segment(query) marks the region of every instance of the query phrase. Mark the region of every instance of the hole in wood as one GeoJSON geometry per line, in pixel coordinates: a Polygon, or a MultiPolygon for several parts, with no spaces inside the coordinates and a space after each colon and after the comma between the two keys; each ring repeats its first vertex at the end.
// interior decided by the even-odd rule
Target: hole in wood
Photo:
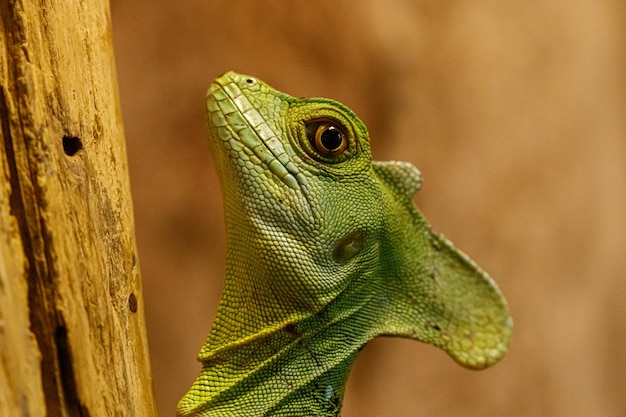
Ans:
{"type": "Polygon", "coordinates": [[[134,313],[137,312],[137,306],[138,308],[137,299],[134,293],[131,293],[129,297],[129,307],[130,311],[134,313]]]}
{"type": "Polygon", "coordinates": [[[83,147],[81,139],[77,137],[69,136],[63,136],[63,148],[65,153],[69,156],[73,156],[80,151],[83,147]]]}

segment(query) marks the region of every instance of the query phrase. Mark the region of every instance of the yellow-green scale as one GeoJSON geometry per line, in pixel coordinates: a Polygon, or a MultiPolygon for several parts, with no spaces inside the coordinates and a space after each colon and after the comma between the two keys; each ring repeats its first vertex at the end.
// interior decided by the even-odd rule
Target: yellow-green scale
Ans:
{"type": "Polygon", "coordinates": [[[421,185],[421,173],[408,162],[372,162],[367,128],[348,108],[332,100],[295,98],[274,89],[255,78],[228,72],[216,80],[206,95],[210,145],[222,185],[226,217],[227,257],[225,281],[215,323],[200,353],[203,371],[177,407],[180,416],[339,416],[347,376],[358,351],[375,336],[386,335],[413,338],[441,347],[462,365],[478,369],[492,365],[505,354],[513,327],[506,303],[492,279],[441,235],[435,234],[411,201],[421,185]]]}

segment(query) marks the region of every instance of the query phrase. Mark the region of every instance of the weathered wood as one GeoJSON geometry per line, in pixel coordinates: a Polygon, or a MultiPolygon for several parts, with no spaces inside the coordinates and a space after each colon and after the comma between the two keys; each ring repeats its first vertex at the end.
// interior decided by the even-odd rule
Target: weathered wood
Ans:
{"type": "Polygon", "coordinates": [[[110,30],[110,12],[107,0],[3,0],[0,6],[0,416],[155,416],[156,412],[152,391],[139,270],[138,266],[123,132],[119,106],[110,30]]]}

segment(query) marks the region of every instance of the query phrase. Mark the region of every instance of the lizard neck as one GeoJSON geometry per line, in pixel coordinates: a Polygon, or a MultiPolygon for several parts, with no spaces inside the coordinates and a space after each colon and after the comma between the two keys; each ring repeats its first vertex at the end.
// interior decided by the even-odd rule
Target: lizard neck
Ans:
{"type": "Polygon", "coordinates": [[[202,404],[202,410],[189,410],[181,415],[208,416],[290,416],[299,415],[322,416],[339,416],[344,390],[349,371],[358,351],[372,337],[364,333],[356,333],[354,329],[366,329],[366,325],[354,324],[361,320],[360,308],[356,307],[351,311],[342,310],[334,311],[331,305],[318,314],[269,332],[257,333],[211,350],[205,350],[210,344],[211,335],[199,356],[204,368],[187,396],[196,400],[188,404],[202,404]],[[209,397],[198,402],[198,395],[209,397]],[[206,392],[206,386],[215,387],[210,392],[206,392]],[[193,389],[198,384],[198,390],[193,389]]]}
{"type": "Polygon", "coordinates": [[[226,211],[228,246],[225,283],[216,318],[209,335],[199,355],[203,369],[186,396],[179,403],[178,412],[180,416],[208,417],[243,416],[339,416],[349,371],[358,352],[376,334],[371,315],[365,314],[363,307],[371,308],[370,297],[362,283],[371,272],[364,267],[355,270],[345,281],[351,283],[327,302],[318,301],[319,294],[306,295],[307,289],[296,285],[308,280],[291,275],[294,268],[287,268],[292,259],[280,258],[281,254],[269,251],[268,247],[251,243],[264,238],[262,225],[251,222],[251,215],[236,215],[241,209],[239,200],[231,199],[226,211]]]}

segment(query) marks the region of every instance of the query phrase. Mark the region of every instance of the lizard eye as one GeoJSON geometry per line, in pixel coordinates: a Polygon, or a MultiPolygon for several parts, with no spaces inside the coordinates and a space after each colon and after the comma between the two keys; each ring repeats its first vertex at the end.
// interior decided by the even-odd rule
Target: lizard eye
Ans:
{"type": "Polygon", "coordinates": [[[307,132],[307,136],[314,149],[321,155],[325,157],[333,157],[341,154],[347,149],[348,143],[348,139],[343,127],[336,122],[328,120],[318,120],[311,123],[307,124],[306,128],[307,132]]]}

